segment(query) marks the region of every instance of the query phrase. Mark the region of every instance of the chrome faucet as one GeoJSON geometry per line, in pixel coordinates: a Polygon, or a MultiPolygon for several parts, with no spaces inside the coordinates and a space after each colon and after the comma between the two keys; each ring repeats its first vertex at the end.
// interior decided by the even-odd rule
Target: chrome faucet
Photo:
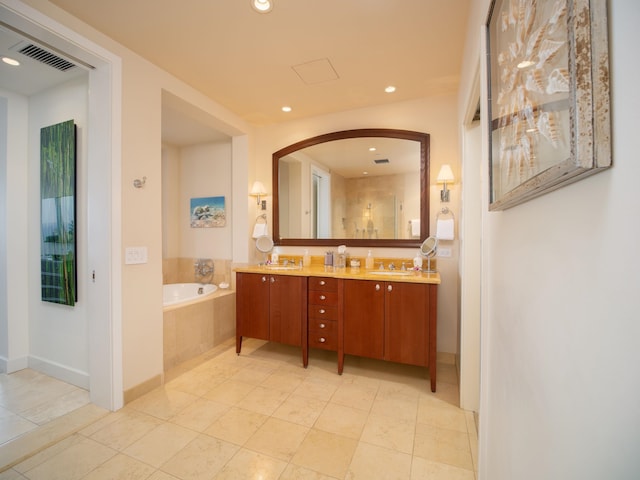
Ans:
{"type": "Polygon", "coordinates": [[[388,267],[390,271],[391,270],[395,270],[396,267],[395,266],[393,263],[390,263],[388,267]]]}
{"type": "Polygon", "coordinates": [[[212,259],[197,259],[194,264],[195,275],[198,277],[205,277],[210,275],[214,273],[214,265],[212,259]]]}

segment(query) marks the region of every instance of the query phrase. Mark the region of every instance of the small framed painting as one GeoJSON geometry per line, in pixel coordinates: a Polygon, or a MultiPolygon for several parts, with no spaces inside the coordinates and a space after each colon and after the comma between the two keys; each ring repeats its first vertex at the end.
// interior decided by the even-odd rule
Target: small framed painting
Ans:
{"type": "Polygon", "coordinates": [[[490,211],[509,208],[603,170],[611,166],[611,145],[608,44],[606,0],[493,0],[487,23],[487,61],[490,132],[489,147],[490,211]]]}
{"type": "Polygon", "coordinates": [[[201,228],[224,227],[226,224],[225,196],[218,196],[216,197],[191,198],[190,203],[190,224],[192,228],[201,228]]]}

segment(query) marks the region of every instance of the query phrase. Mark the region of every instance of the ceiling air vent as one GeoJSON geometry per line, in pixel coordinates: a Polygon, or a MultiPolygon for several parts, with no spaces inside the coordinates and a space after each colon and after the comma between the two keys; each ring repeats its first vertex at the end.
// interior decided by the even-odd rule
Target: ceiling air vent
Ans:
{"type": "Polygon", "coordinates": [[[387,164],[389,163],[389,159],[376,159],[375,158],[374,163],[379,164],[387,164]]]}
{"type": "Polygon", "coordinates": [[[29,44],[18,51],[20,53],[31,58],[64,72],[74,67],[74,64],[56,55],[33,44],[29,44]]]}

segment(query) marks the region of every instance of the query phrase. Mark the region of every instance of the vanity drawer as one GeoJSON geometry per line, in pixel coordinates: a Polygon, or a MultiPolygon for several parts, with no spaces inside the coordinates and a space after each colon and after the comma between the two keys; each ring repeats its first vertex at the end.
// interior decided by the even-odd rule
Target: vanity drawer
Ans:
{"type": "Polygon", "coordinates": [[[338,302],[338,292],[322,291],[317,291],[309,290],[308,301],[310,305],[322,305],[337,306],[338,302]]]}
{"type": "Polygon", "coordinates": [[[310,318],[308,323],[309,327],[310,337],[311,334],[324,336],[331,337],[335,337],[337,334],[337,322],[314,318],[310,318]]]}
{"type": "Polygon", "coordinates": [[[336,306],[314,305],[310,304],[308,307],[308,315],[310,319],[318,319],[319,321],[332,320],[338,320],[338,310],[336,306]]]}
{"type": "Polygon", "coordinates": [[[337,292],[338,286],[338,279],[334,278],[322,277],[309,277],[308,283],[309,287],[309,290],[319,290],[326,291],[337,292]]]}
{"type": "Polygon", "coordinates": [[[334,351],[337,350],[337,335],[328,335],[323,332],[310,331],[308,339],[309,347],[313,348],[317,348],[334,351]]]}

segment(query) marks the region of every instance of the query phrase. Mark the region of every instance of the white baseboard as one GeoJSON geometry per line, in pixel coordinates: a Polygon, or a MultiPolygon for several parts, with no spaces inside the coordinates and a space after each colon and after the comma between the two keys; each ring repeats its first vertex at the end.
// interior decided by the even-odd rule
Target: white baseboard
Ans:
{"type": "Polygon", "coordinates": [[[89,374],[57,363],[34,356],[29,356],[28,363],[28,367],[39,372],[84,389],[89,390],[89,374]]]}
{"type": "Polygon", "coordinates": [[[26,368],[28,367],[28,357],[22,357],[11,359],[1,356],[0,359],[0,373],[5,373],[9,374],[26,368]]]}

